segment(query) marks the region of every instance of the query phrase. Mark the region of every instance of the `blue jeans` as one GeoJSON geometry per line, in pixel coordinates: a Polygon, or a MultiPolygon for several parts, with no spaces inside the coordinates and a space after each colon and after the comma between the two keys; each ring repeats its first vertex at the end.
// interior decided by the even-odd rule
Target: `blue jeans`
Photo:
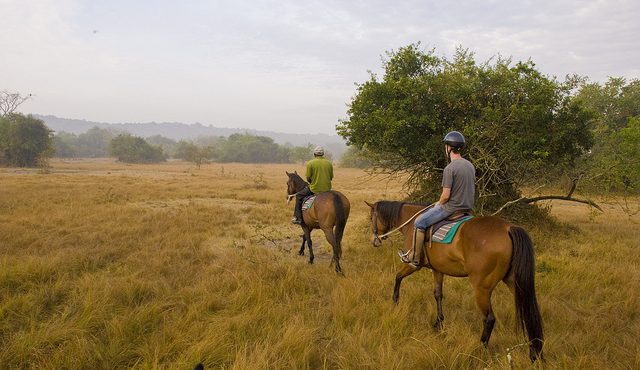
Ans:
{"type": "Polygon", "coordinates": [[[417,217],[414,224],[414,227],[423,231],[426,231],[429,227],[437,222],[449,217],[452,213],[445,210],[442,205],[438,204],[418,216],[417,217]]]}

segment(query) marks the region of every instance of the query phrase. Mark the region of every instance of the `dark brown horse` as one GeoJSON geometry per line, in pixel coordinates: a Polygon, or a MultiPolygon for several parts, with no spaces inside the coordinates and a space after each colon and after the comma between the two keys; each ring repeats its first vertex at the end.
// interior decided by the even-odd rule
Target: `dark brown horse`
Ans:
{"type": "MultiPolygon", "coordinates": [[[[531,360],[542,359],[543,333],[542,321],[536,297],[534,278],[534,258],[533,243],[524,229],[495,216],[474,217],[461,225],[451,244],[432,243],[430,247],[426,245],[421,265],[432,269],[434,280],[434,295],[437,306],[437,317],[434,327],[441,328],[444,318],[442,309],[443,287],[444,275],[459,277],[469,277],[477,304],[483,316],[484,327],[481,337],[482,344],[488,345],[495,321],[491,303],[492,292],[500,281],[504,282],[515,296],[516,317],[518,326],[525,329],[528,336],[531,360]]],[[[427,206],[422,204],[386,201],[380,201],[373,204],[366,203],[371,207],[372,244],[377,247],[382,244],[379,236],[401,225],[427,206]]],[[[409,264],[403,264],[396,276],[393,297],[394,302],[398,303],[401,283],[405,277],[420,269],[409,264]]],[[[414,224],[412,220],[398,230],[404,234],[404,251],[411,249],[414,224]]]]}
{"type": "MultiPolygon", "coordinates": [[[[335,264],[335,269],[338,274],[343,274],[340,264],[340,260],[342,252],[341,243],[345,226],[350,212],[350,204],[348,200],[341,192],[331,191],[318,193],[312,206],[307,210],[303,211],[303,221],[301,225],[304,233],[302,244],[299,251],[299,255],[304,255],[305,242],[309,250],[309,263],[313,264],[314,256],[310,234],[313,229],[321,229],[324,233],[327,240],[331,245],[333,249],[333,253],[332,264],[335,264]]],[[[288,177],[287,186],[289,199],[298,192],[308,185],[296,172],[292,173],[285,172],[288,177]]]]}

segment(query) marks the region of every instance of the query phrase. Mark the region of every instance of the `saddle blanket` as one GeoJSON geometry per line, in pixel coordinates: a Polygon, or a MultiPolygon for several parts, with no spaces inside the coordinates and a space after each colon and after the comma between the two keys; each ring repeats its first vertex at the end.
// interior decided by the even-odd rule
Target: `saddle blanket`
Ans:
{"type": "Polygon", "coordinates": [[[315,194],[305,198],[303,202],[302,209],[303,211],[307,210],[311,208],[316,198],[316,196],[315,194]]]}
{"type": "Polygon", "coordinates": [[[444,244],[450,244],[458,229],[463,223],[473,218],[473,216],[466,216],[453,222],[449,222],[439,227],[433,231],[432,241],[444,244]]]}

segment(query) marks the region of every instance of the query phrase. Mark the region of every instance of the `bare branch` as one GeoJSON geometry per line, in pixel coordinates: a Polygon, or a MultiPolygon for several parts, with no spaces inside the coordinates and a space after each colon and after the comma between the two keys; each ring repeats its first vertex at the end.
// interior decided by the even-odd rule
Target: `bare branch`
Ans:
{"type": "Polygon", "coordinates": [[[30,93],[28,96],[23,96],[18,93],[11,93],[5,90],[0,91],[0,117],[6,116],[14,112],[18,107],[32,96],[30,93]]]}
{"type": "Polygon", "coordinates": [[[506,203],[502,206],[496,211],[491,215],[494,216],[500,212],[507,207],[508,207],[525,199],[525,197],[521,197],[517,199],[510,201],[506,203]]]}

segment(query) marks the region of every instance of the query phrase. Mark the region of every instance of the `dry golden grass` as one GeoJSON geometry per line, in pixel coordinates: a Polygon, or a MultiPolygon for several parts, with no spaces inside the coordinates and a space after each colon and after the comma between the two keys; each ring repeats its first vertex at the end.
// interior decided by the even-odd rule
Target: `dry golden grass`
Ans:
{"type": "MultiPolygon", "coordinates": [[[[436,315],[430,274],[422,271],[404,280],[401,301],[396,307],[391,301],[393,278],[399,262],[395,254],[399,239],[376,250],[369,244],[368,209],[362,200],[402,199],[400,180],[370,180],[361,170],[337,169],[334,187],[344,192],[352,202],[352,212],[345,232],[343,262],[346,278],[338,277],[329,265],[331,252],[320,231],[312,233],[317,253],[315,266],[296,253],[300,243],[300,229],[289,224],[293,206],[285,204],[285,170],[302,170],[302,166],[213,164],[197,169],[185,162],[156,165],[125,165],[108,160],[53,162],[53,173],[44,175],[35,170],[0,169],[0,368],[191,368],[200,361],[208,368],[258,369],[303,368],[383,369],[434,368],[452,369],[509,368],[507,353],[511,349],[515,368],[530,367],[523,335],[515,332],[513,297],[500,285],[492,298],[498,321],[488,350],[480,345],[481,320],[467,279],[445,278],[445,330],[435,333],[430,326],[436,315]]],[[[638,217],[630,219],[612,206],[595,218],[581,205],[557,202],[552,212],[568,226],[560,230],[529,229],[537,247],[537,289],[546,331],[546,368],[640,368],[639,294],[640,272],[638,217]]]]}

